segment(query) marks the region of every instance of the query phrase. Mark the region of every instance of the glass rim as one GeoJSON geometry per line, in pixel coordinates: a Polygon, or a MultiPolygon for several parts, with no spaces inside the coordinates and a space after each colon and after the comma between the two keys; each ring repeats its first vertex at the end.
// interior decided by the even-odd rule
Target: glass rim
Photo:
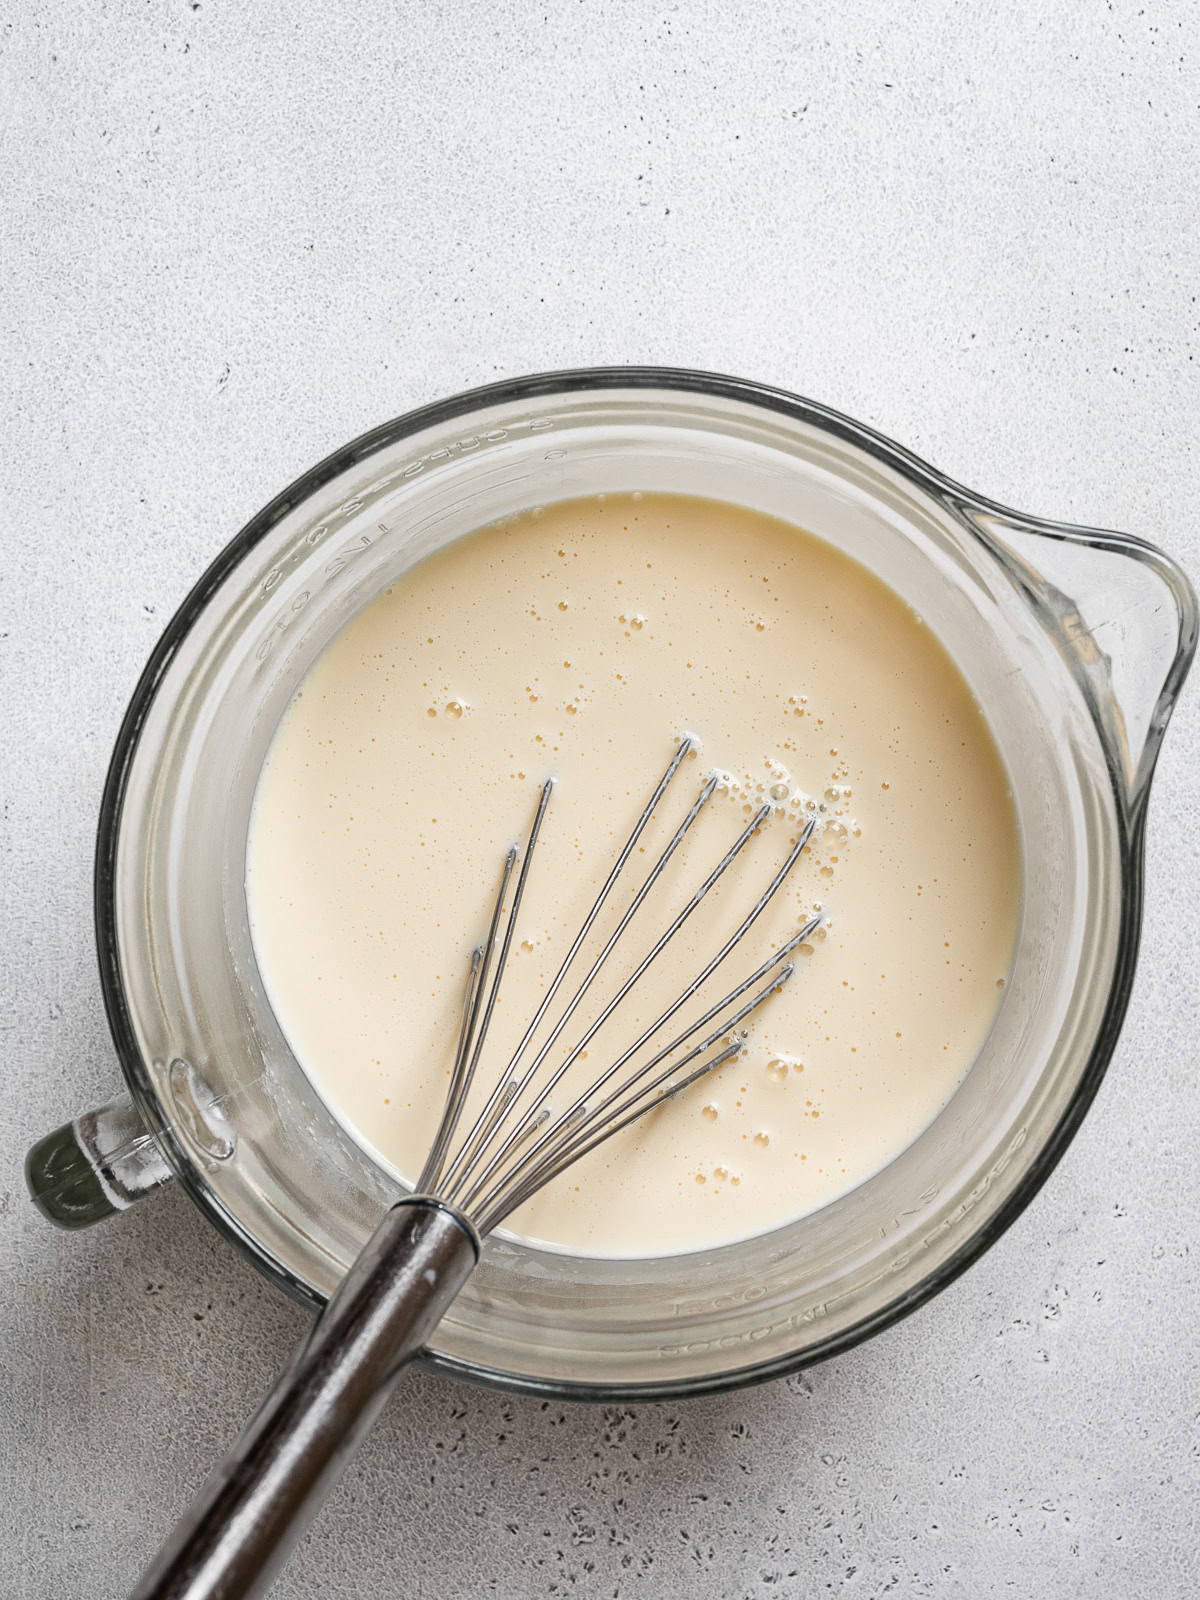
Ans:
{"type": "Polygon", "coordinates": [[[1120,920],[1110,989],[1090,1055],[1062,1114],[1004,1204],[953,1253],[904,1294],[848,1327],[798,1352],[710,1375],[647,1383],[595,1383],[518,1375],[430,1350],[421,1359],[431,1368],[493,1388],[546,1397],[597,1401],[664,1400],[736,1390],[795,1372],[842,1353],[905,1318],[956,1279],[1000,1238],[1038,1193],[1066,1151],[1103,1080],[1128,1006],[1136,966],[1144,890],[1144,834],[1149,784],[1169,713],[1197,645],[1196,599],[1177,569],[1154,546],[1133,536],[1030,517],[966,489],[883,435],[826,406],[754,381],[688,369],[634,366],[585,368],[537,374],[479,387],[403,414],[362,434],[309,469],[267,504],[229,541],[189,591],[162,633],[133,691],[117,735],[100,804],[94,872],[94,917],[102,993],[116,1053],[135,1102],[189,1197],[207,1218],[255,1267],[292,1297],[316,1308],[324,1299],[261,1248],[204,1183],[164,1113],[138,1044],[121,973],[116,921],[116,867],[124,800],[134,753],[163,677],[194,623],[226,577],[286,516],[331,480],[405,438],[489,406],[569,393],[623,389],[655,389],[735,400],[788,416],[851,443],[960,515],[964,506],[1018,525],[1030,532],[1120,552],[1153,565],[1175,594],[1180,621],[1176,651],[1162,688],[1132,789],[1109,750],[1109,776],[1114,792],[1121,881],[1120,920]]]}

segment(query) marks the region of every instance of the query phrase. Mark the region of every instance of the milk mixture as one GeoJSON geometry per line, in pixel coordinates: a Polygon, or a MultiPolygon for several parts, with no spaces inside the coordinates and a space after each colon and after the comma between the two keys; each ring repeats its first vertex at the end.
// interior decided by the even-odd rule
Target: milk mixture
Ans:
{"type": "Polygon", "coordinates": [[[445,1097],[472,947],[484,933],[505,850],[526,833],[544,778],[557,778],[481,1072],[495,1082],[681,736],[697,740],[631,865],[622,910],[710,772],[722,783],[611,960],[624,977],[765,800],[774,812],[637,993],[615,1013],[574,1070],[581,1088],[628,1046],[718,948],[764,888],[808,818],[817,821],[809,845],[771,907],[706,996],[717,998],[820,910],[826,921],[797,954],[795,977],[760,1010],[742,1054],[590,1155],[521,1208],[506,1225],[522,1237],[585,1253],[628,1256],[696,1249],[762,1232],[823,1205],[876,1172],[928,1126],[971,1066],[992,1024],[1012,958],[1021,900],[1020,846],[1007,775],[980,709],[936,638],[889,588],[826,542],[761,514],[706,500],[636,493],[560,503],[473,534],[416,567],[357,616],[316,662],[281,722],[260,781],[249,836],[247,882],[253,939],[269,997],[297,1057],[332,1110],[374,1155],[411,1183],[419,1172],[445,1097]]]}

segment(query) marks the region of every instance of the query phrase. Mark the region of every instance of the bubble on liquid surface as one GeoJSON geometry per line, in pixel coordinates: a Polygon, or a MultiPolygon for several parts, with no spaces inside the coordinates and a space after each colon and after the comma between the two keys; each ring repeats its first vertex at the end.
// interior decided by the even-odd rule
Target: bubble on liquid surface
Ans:
{"type": "Polygon", "coordinates": [[[769,793],[772,800],[776,802],[787,801],[790,791],[788,785],[783,782],[777,782],[771,785],[769,793]]]}
{"type": "Polygon", "coordinates": [[[786,1081],[791,1063],[789,1058],[778,1057],[772,1059],[767,1063],[766,1072],[768,1077],[773,1081],[779,1083],[786,1081]]]}
{"type": "Polygon", "coordinates": [[[770,1134],[764,1130],[760,1130],[754,1136],[754,1141],[755,1145],[761,1148],[765,1148],[769,1146],[770,1140],[770,1134]]]}
{"type": "Polygon", "coordinates": [[[714,1103],[709,1103],[703,1106],[701,1114],[706,1121],[713,1122],[717,1120],[719,1113],[718,1106],[714,1103]]]}
{"type": "Polygon", "coordinates": [[[729,1177],[729,1169],[723,1165],[717,1165],[713,1170],[713,1176],[715,1181],[720,1182],[726,1181],[729,1177]]]}
{"type": "Polygon", "coordinates": [[[640,614],[635,614],[630,617],[630,627],[635,630],[640,630],[644,627],[646,619],[644,615],[640,614]]]}

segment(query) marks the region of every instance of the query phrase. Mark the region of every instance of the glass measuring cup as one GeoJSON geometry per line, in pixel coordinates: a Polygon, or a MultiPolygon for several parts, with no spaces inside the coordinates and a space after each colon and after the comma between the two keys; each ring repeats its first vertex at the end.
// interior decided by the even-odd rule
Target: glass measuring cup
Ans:
{"type": "Polygon", "coordinates": [[[950,1280],[1003,1230],[1044,1180],[1084,1115],[1110,1057],[1129,995],[1138,936],[1145,801],[1160,741],[1196,642],[1196,602],[1185,578],[1165,556],[1132,538],[1025,518],[958,487],[868,429],[804,400],[737,380],[650,368],[554,374],[477,391],[389,423],[335,454],[270,504],[221,554],[170,624],[139,684],[119,738],[101,812],[96,888],[101,980],[130,1097],[60,1128],[30,1152],[31,1187],[46,1212],[78,1225],[112,1212],[173,1174],[216,1225],[278,1283],[315,1304],[327,1297],[399,1188],[337,1124],[295,1061],[265,998],[247,928],[243,870],[250,804],[269,737],[305,670],[352,614],[424,556],[486,522],[556,499],[628,488],[710,495],[786,518],[840,545],[901,593],[943,640],[984,706],[1011,773],[1023,839],[1025,904],[1016,964],[991,1036],[963,1086],[927,1131],[876,1177],[813,1215],[738,1246],[651,1260],[592,1260],[490,1240],[484,1262],[438,1330],[428,1357],[448,1369],[492,1383],[577,1396],[667,1395],[734,1386],[810,1363],[894,1321],[950,1280]]]}

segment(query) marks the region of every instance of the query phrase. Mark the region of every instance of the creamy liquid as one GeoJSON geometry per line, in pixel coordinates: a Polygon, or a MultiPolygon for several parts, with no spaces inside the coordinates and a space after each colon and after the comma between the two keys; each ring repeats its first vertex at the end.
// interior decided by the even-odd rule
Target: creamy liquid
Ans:
{"type": "Polygon", "coordinates": [[[704,997],[715,1000],[820,908],[828,921],[797,955],[795,977],[760,1010],[743,1054],[570,1169],[508,1221],[517,1235],[585,1253],[641,1256],[710,1246],[766,1230],[821,1206],[879,1170],[928,1126],[971,1066],[990,1028],[1011,962],[1020,905],[1020,844],[1007,776],[981,711],[939,642],[892,590],[822,540],[749,510],[701,499],[635,493],[562,503],[477,532],[417,566],[358,615],[321,655],[283,718],[261,777],[250,830],[247,882],[253,938],[268,994],[297,1057],[328,1104],[369,1150],[410,1182],[418,1175],[445,1097],[471,949],[485,929],[505,849],[527,830],[543,778],[557,777],[481,1074],[494,1083],[683,733],[698,737],[631,866],[624,906],[713,768],[724,781],[609,962],[625,976],[767,797],[776,811],[574,1070],[579,1088],[612,1062],[712,955],[769,881],[807,817],[818,818],[811,842],[774,903],[704,997]]]}

